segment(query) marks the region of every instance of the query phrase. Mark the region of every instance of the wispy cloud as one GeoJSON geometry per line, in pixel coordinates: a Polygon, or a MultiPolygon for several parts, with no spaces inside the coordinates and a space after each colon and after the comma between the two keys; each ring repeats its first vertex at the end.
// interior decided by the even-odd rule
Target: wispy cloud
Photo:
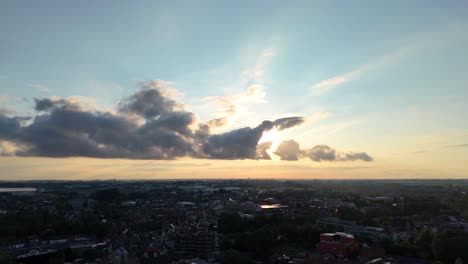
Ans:
{"type": "Polygon", "coordinates": [[[265,70],[268,65],[271,61],[271,57],[272,59],[276,54],[276,50],[272,48],[267,48],[263,50],[262,50],[260,54],[258,56],[255,65],[243,71],[242,76],[248,83],[258,83],[262,81],[265,74],[265,70]]]}
{"type": "Polygon", "coordinates": [[[338,75],[330,78],[319,82],[311,86],[312,94],[315,95],[319,95],[323,94],[327,92],[331,89],[335,87],[345,83],[351,81],[359,76],[366,68],[367,67],[362,67],[340,75],[338,75]]]}
{"type": "Polygon", "coordinates": [[[399,58],[404,54],[408,52],[413,47],[404,47],[384,55],[373,61],[369,63],[361,65],[354,69],[348,72],[338,75],[329,78],[318,82],[310,86],[310,88],[312,95],[318,96],[328,92],[334,88],[357,79],[364,74],[379,67],[384,66],[394,61],[399,58]]]}
{"type": "Polygon", "coordinates": [[[328,92],[334,88],[357,79],[364,74],[370,71],[394,62],[406,56],[407,55],[429,50],[448,42],[454,41],[460,34],[463,29],[464,28],[457,25],[452,25],[440,28],[428,32],[424,32],[415,36],[411,36],[403,40],[401,46],[366,64],[363,64],[347,72],[316,82],[310,86],[311,94],[317,96],[328,92]]]}
{"type": "Polygon", "coordinates": [[[441,146],[431,149],[426,149],[409,152],[409,153],[414,154],[421,154],[428,153],[436,151],[439,151],[445,149],[455,149],[464,148],[468,148],[468,144],[454,144],[452,145],[447,145],[441,146]]]}
{"type": "Polygon", "coordinates": [[[239,118],[240,116],[248,113],[248,106],[253,104],[266,103],[265,99],[266,93],[264,87],[260,85],[253,84],[247,87],[243,92],[230,96],[214,96],[206,97],[201,100],[205,101],[210,102],[216,105],[219,110],[212,115],[217,119],[223,119],[225,122],[223,124],[226,128],[230,127],[235,119],[239,118]]]}
{"type": "Polygon", "coordinates": [[[212,114],[216,120],[224,120],[224,128],[228,128],[234,123],[233,121],[238,119],[242,116],[248,116],[249,112],[249,107],[254,104],[265,103],[266,91],[264,84],[264,77],[267,66],[271,63],[271,59],[276,55],[276,50],[272,48],[264,48],[258,55],[253,66],[245,68],[245,70],[240,73],[240,79],[236,86],[244,87],[243,91],[232,95],[222,96],[209,96],[202,99],[202,101],[210,102],[216,105],[219,110],[212,114]]]}
{"type": "Polygon", "coordinates": [[[468,144],[457,144],[455,145],[449,145],[442,147],[445,148],[461,148],[468,147],[468,144]]]}
{"type": "Polygon", "coordinates": [[[0,103],[5,103],[22,102],[26,102],[28,101],[27,98],[18,96],[14,96],[2,94],[0,94],[0,103]]]}
{"type": "Polygon", "coordinates": [[[46,87],[42,85],[38,84],[30,83],[31,84],[27,84],[27,87],[33,88],[43,93],[48,93],[50,92],[49,88],[46,87]]]}

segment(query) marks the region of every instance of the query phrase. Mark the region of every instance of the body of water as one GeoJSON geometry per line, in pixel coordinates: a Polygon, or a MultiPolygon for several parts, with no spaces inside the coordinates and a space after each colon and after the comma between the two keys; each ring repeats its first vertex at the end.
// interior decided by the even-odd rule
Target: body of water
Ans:
{"type": "Polygon", "coordinates": [[[36,188],[25,187],[15,188],[6,188],[0,187],[0,193],[5,193],[22,192],[33,192],[37,190],[36,188]]]}
{"type": "Polygon", "coordinates": [[[263,209],[273,209],[286,208],[289,206],[285,205],[278,204],[274,204],[268,205],[270,204],[264,204],[266,205],[261,205],[259,206],[263,209]]]}

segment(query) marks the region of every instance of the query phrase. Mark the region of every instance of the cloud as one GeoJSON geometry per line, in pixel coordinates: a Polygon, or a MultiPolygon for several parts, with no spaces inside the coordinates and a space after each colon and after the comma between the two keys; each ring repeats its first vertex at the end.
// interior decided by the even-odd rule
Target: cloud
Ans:
{"type": "Polygon", "coordinates": [[[34,98],[34,104],[35,102],[34,110],[46,112],[56,108],[66,109],[70,110],[79,111],[94,111],[99,109],[99,107],[93,99],[85,97],[79,96],[69,96],[71,97],[63,98],[54,97],[44,98],[34,98]]]}
{"type": "Polygon", "coordinates": [[[0,139],[14,139],[19,132],[21,128],[21,123],[22,119],[18,117],[9,117],[5,115],[1,114],[0,115],[0,139]]]}
{"type": "MultiPolygon", "coordinates": [[[[274,128],[279,129],[284,129],[293,127],[301,124],[303,122],[296,121],[302,119],[299,117],[293,117],[289,118],[283,118],[272,121],[264,121],[255,128],[246,127],[220,134],[209,136],[203,144],[204,154],[211,158],[224,159],[253,159],[258,158],[258,143],[264,132],[268,131],[274,128]]],[[[263,151],[267,151],[266,144],[260,146],[260,156],[267,157],[263,151]]]]}
{"type": "Polygon", "coordinates": [[[443,149],[455,149],[464,148],[468,148],[468,144],[453,144],[455,145],[450,145],[440,146],[436,148],[430,149],[426,149],[414,151],[413,151],[409,153],[415,154],[419,154],[432,152],[437,151],[443,149]]]}
{"type": "Polygon", "coordinates": [[[270,160],[271,158],[268,152],[267,152],[272,146],[272,142],[264,142],[259,144],[258,143],[256,150],[256,158],[259,159],[270,160]]]}
{"type": "Polygon", "coordinates": [[[12,110],[8,108],[4,108],[0,107],[0,116],[5,115],[6,117],[6,115],[14,113],[15,111],[12,110]]]}
{"type": "Polygon", "coordinates": [[[312,94],[315,95],[319,95],[323,94],[327,92],[331,89],[335,87],[350,81],[354,79],[362,73],[364,69],[364,67],[343,74],[341,75],[335,76],[325,80],[319,82],[311,86],[312,94]]]}
{"type": "Polygon", "coordinates": [[[316,145],[311,149],[306,151],[306,154],[311,160],[316,161],[333,161],[337,159],[336,151],[328,146],[326,145],[316,145]]]}
{"type": "Polygon", "coordinates": [[[256,62],[254,66],[245,70],[242,74],[243,78],[249,83],[256,83],[261,82],[265,74],[265,69],[270,62],[272,57],[273,58],[276,54],[276,50],[272,48],[267,48],[263,50],[262,50],[260,54],[258,56],[256,62]]]}
{"type": "Polygon", "coordinates": [[[208,121],[207,122],[206,124],[211,127],[221,127],[225,125],[227,121],[226,118],[214,118],[216,119],[212,119],[208,121]]]}
{"type": "Polygon", "coordinates": [[[15,154],[15,149],[14,145],[9,142],[5,141],[0,141],[0,156],[14,156],[15,154]]]}
{"type": "Polygon", "coordinates": [[[0,94],[0,103],[12,103],[25,102],[28,100],[24,97],[16,96],[12,96],[8,95],[0,94]]]}
{"type": "Polygon", "coordinates": [[[286,160],[293,161],[297,160],[303,156],[303,152],[304,151],[300,150],[299,145],[296,141],[292,140],[286,140],[288,141],[283,141],[278,147],[274,153],[274,154],[278,155],[281,159],[282,160],[286,160]]]}
{"type": "Polygon", "coordinates": [[[33,88],[43,93],[48,93],[50,92],[49,88],[46,87],[42,85],[38,84],[27,84],[28,87],[33,88]]]}
{"type": "Polygon", "coordinates": [[[163,114],[177,110],[183,108],[183,106],[172,99],[168,95],[170,92],[164,89],[164,83],[157,81],[150,81],[152,82],[142,83],[142,87],[132,95],[129,97],[125,98],[120,102],[118,107],[119,111],[134,114],[142,117],[148,119],[155,118],[163,114]]]}
{"type": "Polygon", "coordinates": [[[273,125],[280,131],[285,129],[300,125],[305,122],[303,117],[285,117],[287,118],[282,118],[275,120],[273,125]]]}
{"type": "MultiPolygon", "coordinates": [[[[8,116],[4,113],[0,113],[0,141],[7,141],[11,143],[6,152],[10,153],[13,145],[22,146],[14,151],[16,156],[72,157],[76,156],[106,158],[151,159],[175,159],[181,157],[188,157],[210,159],[271,159],[267,152],[272,143],[258,143],[264,132],[274,129],[283,130],[303,124],[303,118],[298,116],[277,119],[273,121],[265,120],[255,127],[245,127],[219,134],[211,134],[211,128],[223,125],[224,118],[213,119],[206,122],[200,122],[194,113],[185,110],[185,106],[168,93],[164,82],[145,82],[131,95],[120,100],[115,111],[105,111],[94,105],[86,97],[55,98],[34,98],[36,115],[27,122],[25,118],[8,116]]],[[[248,91],[249,96],[261,94],[256,88],[248,91]]]]}
{"type": "Polygon", "coordinates": [[[43,98],[37,99],[39,98],[34,98],[35,107],[33,108],[37,111],[48,111],[54,108],[59,108],[73,110],[79,110],[81,109],[80,105],[74,103],[70,101],[65,99],[51,98],[43,98]]]}
{"type": "Polygon", "coordinates": [[[237,107],[234,102],[235,98],[226,97],[222,96],[211,96],[203,99],[203,100],[210,101],[217,105],[218,106],[220,110],[219,114],[223,116],[232,115],[236,114],[237,112],[237,107]]]}
{"type": "Polygon", "coordinates": [[[340,153],[339,151],[338,156],[338,160],[345,161],[353,161],[357,160],[366,161],[373,161],[373,158],[368,155],[368,154],[363,152],[353,153],[354,152],[346,153],[340,153]]]}
{"type": "Polygon", "coordinates": [[[237,118],[239,114],[240,109],[247,104],[265,103],[264,98],[266,95],[265,88],[261,85],[254,85],[249,86],[241,93],[230,96],[212,96],[203,98],[203,101],[208,101],[214,103],[218,107],[219,111],[213,114],[218,117],[213,119],[212,124],[218,124],[218,127],[227,126],[229,122],[237,118]]]}
{"type": "Polygon", "coordinates": [[[203,100],[211,103],[217,106],[219,110],[211,114],[213,115],[214,119],[223,120],[223,125],[218,127],[229,128],[239,119],[250,114],[249,109],[252,104],[265,103],[266,92],[265,88],[264,79],[266,68],[270,63],[272,58],[276,55],[276,51],[272,48],[266,48],[259,53],[255,61],[254,65],[244,70],[241,74],[240,79],[236,86],[244,87],[244,91],[228,96],[211,96],[203,98],[203,100]]]}
{"type": "Polygon", "coordinates": [[[399,48],[382,56],[371,62],[360,66],[350,71],[334,76],[311,85],[310,88],[312,95],[321,95],[328,92],[332,89],[336,87],[344,84],[354,80],[361,76],[363,74],[369,71],[388,64],[392,62],[401,57],[405,54],[412,50],[412,46],[399,48]]]}
{"type": "Polygon", "coordinates": [[[468,144],[457,144],[455,145],[449,145],[443,147],[445,148],[461,148],[468,147],[468,144]]]}
{"type": "Polygon", "coordinates": [[[296,160],[307,157],[314,161],[320,162],[323,161],[354,161],[358,160],[370,162],[374,159],[364,152],[350,152],[346,153],[337,151],[327,145],[317,145],[310,149],[301,150],[299,146],[299,143],[293,140],[288,140],[282,142],[278,147],[274,153],[279,156],[281,160],[296,160]]]}

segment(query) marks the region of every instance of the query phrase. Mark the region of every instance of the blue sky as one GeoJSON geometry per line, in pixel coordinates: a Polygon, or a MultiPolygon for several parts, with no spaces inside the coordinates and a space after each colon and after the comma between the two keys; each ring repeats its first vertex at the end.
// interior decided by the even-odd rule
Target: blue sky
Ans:
{"type": "Polygon", "coordinates": [[[468,173],[462,162],[468,158],[468,147],[445,148],[468,143],[468,74],[468,4],[463,1],[239,1],[66,1],[8,1],[0,4],[0,106],[24,115],[33,115],[33,98],[79,96],[89,98],[104,108],[114,108],[119,100],[135,91],[139,81],[163,80],[180,93],[178,98],[203,121],[222,111],[206,97],[221,96],[232,98],[238,96],[251,84],[261,85],[265,94],[260,100],[236,102],[246,110],[224,130],[247,126],[254,126],[263,120],[292,115],[307,116],[311,121],[283,135],[282,139],[294,138],[304,147],[312,147],[317,144],[329,144],[339,149],[369,152],[381,167],[396,166],[423,171],[440,171],[449,177],[465,177],[468,173]]]}

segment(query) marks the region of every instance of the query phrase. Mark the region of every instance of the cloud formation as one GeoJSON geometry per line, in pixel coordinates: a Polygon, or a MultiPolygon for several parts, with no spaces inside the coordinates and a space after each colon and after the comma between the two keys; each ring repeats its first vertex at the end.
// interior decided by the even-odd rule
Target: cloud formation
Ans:
{"type": "Polygon", "coordinates": [[[287,160],[292,161],[307,157],[314,161],[320,162],[323,161],[355,161],[359,160],[368,162],[374,159],[366,153],[362,152],[339,152],[332,148],[327,145],[317,145],[310,149],[300,149],[299,143],[293,140],[288,140],[282,142],[278,147],[274,153],[279,156],[281,160],[287,160]]]}
{"type": "Polygon", "coordinates": [[[383,55],[370,63],[364,64],[352,70],[339,75],[334,76],[316,83],[311,86],[311,90],[312,94],[317,96],[326,93],[335,87],[336,87],[354,80],[358,78],[362,75],[374,69],[385,65],[399,58],[410,50],[415,48],[413,47],[403,47],[383,55]]]}
{"type": "Polygon", "coordinates": [[[334,87],[338,86],[342,84],[350,81],[356,78],[362,72],[364,68],[360,68],[343,74],[342,75],[338,75],[325,80],[323,80],[311,86],[313,87],[311,87],[313,95],[319,95],[323,94],[327,92],[334,87]]]}
{"type": "MultiPolygon", "coordinates": [[[[0,129],[1,155],[53,157],[85,157],[141,159],[174,159],[184,157],[207,159],[271,159],[268,151],[272,146],[271,141],[258,144],[264,133],[273,129],[280,131],[301,125],[304,121],[303,117],[297,116],[281,118],[272,121],[266,120],[254,127],[244,127],[218,134],[212,134],[212,129],[223,125],[226,118],[216,118],[205,122],[199,121],[194,113],[185,110],[185,106],[177,100],[173,92],[166,89],[166,82],[153,81],[144,83],[131,95],[120,100],[115,111],[102,110],[90,101],[80,97],[58,98],[34,98],[36,115],[32,118],[10,116],[0,111],[0,129]]],[[[364,153],[334,153],[332,158],[325,157],[315,146],[312,150],[301,150],[297,142],[290,140],[281,144],[275,153],[285,160],[296,160],[307,156],[316,161],[327,160],[372,160],[364,153]]],[[[254,96],[262,91],[255,88],[248,91],[249,96],[254,96]]]]}
{"type": "Polygon", "coordinates": [[[468,147],[468,144],[457,144],[455,145],[449,145],[443,147],[445,148],[463,148],[468,147]]]}
{"type": "Polygon", "coordinates": [[[231,121],[236,118],[239,113],[239,109],[243,104],[250,103],[261,103],[265,102],[264,98],[266,94],[265,89],[262,85],[252,84],[246,88],[244,92],[231,96],[214,96],[206,97],[202,100],[210,102],[217,106],[219,110],[215,114],[216,118],[215,118],[210,122],[214,125],[215,124],[219,127],[225,126],[231,121]]]}
{"type": "Polygon", "coordinates": [[[245,127],[219,134],[211,134],[211,128],[222,125],[225,119],[213,119],[206,122],[199,122],[195,114],[184,110],[186,106],[170,97],[162,82],[148,82],[142,84],[140,89],[120,101],[115,112],[104,111],[88,106],[86,102],[76,97],[70,98],[34,98],[36,116],[27,122],[25,118],[8,116],[2,111],[0,115],[0,141],[9,142],[8,153],[20,156],[67,157],[77,156],[107,158],[152,159],[174,159],[180,157],[188,157],[214,159],[269,159],[264,144],[259,147],[265,149],[257,156],[257,145],[264,132],[274,128],[281,130],[300,125],[303,121],[301,117],[282,118],[274,121],[264,121],[254,128],[245,127]],[[12,150],[15,145],[23,147],[12,150]]]}
{"type": "Polygon", "coordinates": [[[283,141],[278,147],[274,153],[274,154],[279,156],[281,160],[286,160],[293,161],[297,160],[302,157],[304,153],[303,152],[299,147],[299,145],[296,141],[292,140],[286,140],[288,141],[283,141]]]}

